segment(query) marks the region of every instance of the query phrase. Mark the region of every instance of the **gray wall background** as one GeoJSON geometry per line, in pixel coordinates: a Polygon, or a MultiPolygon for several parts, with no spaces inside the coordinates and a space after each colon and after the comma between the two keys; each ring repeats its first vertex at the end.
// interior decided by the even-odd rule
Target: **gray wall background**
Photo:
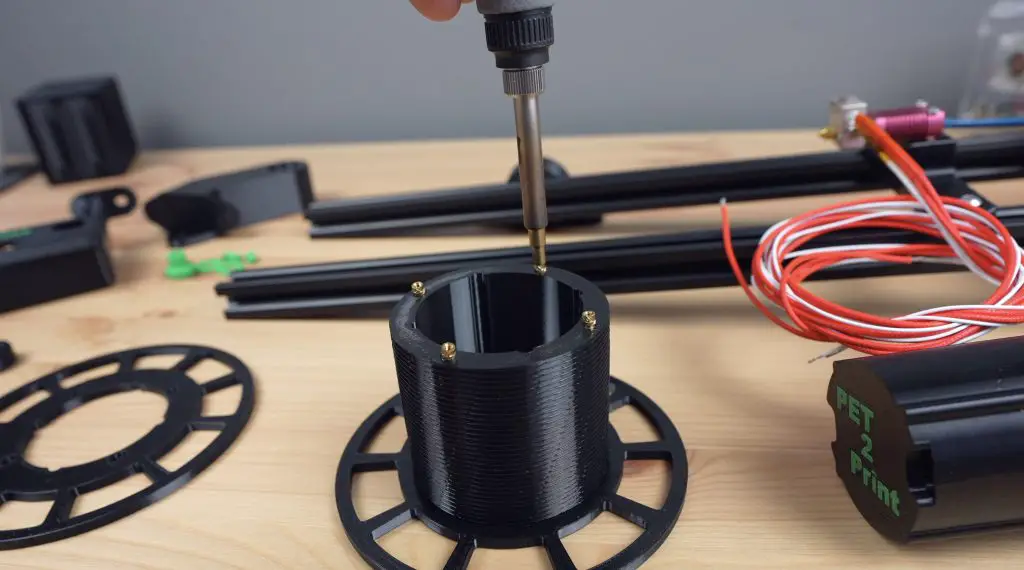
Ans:
{"type": "MultiPolygon", "coordinates": [[[[116,72],[144,146],[150,147],[266,144],[432,138],[508,136],[514,132],[510,105],[501,92],[500,76],[484,47],[480,17],[471,9],[447,25],[425,21],[403,0],[0,0],[0,104],[6,149],[25,150],[25,140],[11,103],[19,94],[45,79],[116,72]]],[[[549,91],[542,101],[545,133],[562,134],[721,129],[749,129],[820,126],[825,120],[828,99],[852,91],[877,106],[908,104],[921,97],[953,110],[963,90],[978,24],[991,0],[562,0],[556,7],[557,42],[549,72],[549,91]]]]}

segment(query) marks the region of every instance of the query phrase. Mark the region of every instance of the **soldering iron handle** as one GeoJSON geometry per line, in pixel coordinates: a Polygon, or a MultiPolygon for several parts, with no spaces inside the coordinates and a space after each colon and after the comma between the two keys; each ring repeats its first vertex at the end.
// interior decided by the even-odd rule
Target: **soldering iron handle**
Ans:
{"type": "Polygon", "coordinates": [[[477,6],[480,13],[485,15],[508,14],[553,7],[555,0],[477,0],[477,6]]]}
{"type": "Polygon", "coordinates": [[[488,50],[494,54],[497,67],[504,70],[522,70],[538,68],[549,62],[549,48],[554,44],[554,27],[552,11],[554,0],[477,0],[478,11],[484,16],[485,36],[488,50]]]}

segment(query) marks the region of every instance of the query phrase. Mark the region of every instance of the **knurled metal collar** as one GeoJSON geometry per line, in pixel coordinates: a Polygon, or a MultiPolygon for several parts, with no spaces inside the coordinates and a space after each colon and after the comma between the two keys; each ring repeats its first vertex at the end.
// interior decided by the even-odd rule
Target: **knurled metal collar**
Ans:
{"type": "Polygon", "coordinates": [[[545,86],[545,75],[543,67],[534,67],[536,68],[505,70],[503,72],[503,85],[506,94],[510,96],[540,94],[544,92],[545,86]]]}

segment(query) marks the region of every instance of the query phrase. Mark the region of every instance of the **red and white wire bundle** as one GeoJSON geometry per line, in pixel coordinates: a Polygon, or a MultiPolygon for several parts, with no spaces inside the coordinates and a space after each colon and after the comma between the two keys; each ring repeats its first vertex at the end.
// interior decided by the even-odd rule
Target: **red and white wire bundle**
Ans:
{"type": "Polygon", "coordinates": [[[795,334],[816,341],[833,342],[864,353],[876,355],[939,347],[968,342],[1003,326],[1024,323],[1024,253],[1002,223],[990,213],[963,200],[939,196],[921,168],[898,143],[867,116],[857,118],[858,129],[878,148],[881,159],[911,195],[859,200],[808,212],[773,225],[761,238],[752,262],[750,282],[746,281],[733,252],[727,210],[723,200],[722,209],[725,247],[733,271],[750,300],[773,322],[795,334]],[[807,291],[802,282],[818,271],[850,264],[919,262],[960,264],[996,287],[994,294],[979,304],[938,307],[895,317],[883,317],[844,307],[807,291]],[[842,230],[883,228],[911,231],[943,240],[939,243],[878,243],[824,247],[803,247],[817,237],[842,230]]]}

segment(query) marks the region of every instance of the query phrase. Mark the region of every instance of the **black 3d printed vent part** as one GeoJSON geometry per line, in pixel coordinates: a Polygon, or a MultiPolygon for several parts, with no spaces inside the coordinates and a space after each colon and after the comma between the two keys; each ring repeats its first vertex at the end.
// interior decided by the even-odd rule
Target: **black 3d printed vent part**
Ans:
{"type": "Polygon", "coordinates": [[[877,357],[868,357],[835,362],[827,399],[835,414],[837,436],[833,446],[837,472],[858,510],[879,533],[893,541],[905,542],[930,536],[1024,524],[1024,364],[1024,338],[1013,338],[877,357]]]}
{"type": "Polygon", "coordinates": [[[98,77],[48,83],[35,88],[18,99],[18,110],[41,168],[51,183],[56,184],[123,174],[129,167],[137,153],[137,141],[115,77],[98,77]]]}
{"type": "Polygon", "coordinates": [[[665,541],[681,511],[686,491],[687,463],[683,444],[667,416],[637,390],[608,376],[610,329],[607,299],[591,282],[552,267],[543,277],[526,265],[452,273],[427,283],[422,293],[408,294],[393,311],[391,327],[401,394],[379,408],[358,430],[344,452],[335,484],[340,518],[353,545],[372,567],[385,570],[408,570],[375,542],[414,517],[457,543],[445,568],[466,568],[476,548],[508,549],[543,546],[556,570],[576,569],[561,541],[607,510],[645,529],[627,548],[597,567],[602,569],[637,568],[665,541]],[[671,487],[664,505],[657,510],[618,495],[625,460],[665,460],[671,467],[671,487]],[[403,503],[363,522],[357,517],[352,498],[352,482],[358,472],[397,470],[404,498],[403,503]],[[653,442],[623,444],[609,421],[609,412],[631,404],[655,426],[660,438],[653,442]],[[410,438],[399,453],[372,453],[367,450],[381,429],[401,415],[410,438]]]}
{"type": "Polygon", "coordinates": [[[150,505],[179,489],[208,467],[231,446],[243,430],[253,410],[255,394],[253,379],[247,367],[236,357],[213,348],[184,345],[146,347],[105,355],[58,370],[21,387],[0,398],[0,412],[39,392],[48,392],[49,396],[8,423],[0,423],[0,509],[9,501],[54,501],[45,521],[36,527],[0,531],[0,551],[45,544],[84,533],[117,521],[150,505]],[[143,390],[164,396],[169,404],[165,419],[141,439],[113,455],[83,464],[51,471],[33,465],[26,461],[24,452],[36,431],[83,404],[103,397],[135,390],[143,390]],[[147,488],[112,504],[88,513],[72,516],[73,505],[78,496],[112,485],[141,472],[152,482],[147,488]],[[217,431],[219,435],[201,452],[176,470],[168,471],[157,462],[177,447],[190,432],[199,430],[217,431]],[[242,387],[241,399],[235,412],[225,416],[207,416],[202,413],[204,396],[238,385],[242,387]],[[208,358],[228,366],[230,373],[199,385],[187,375],[188,371],[208,358]],[[170,369],[137,369],[134,364],[141,358],[154,355],[181,355],[182,359],[170,369]],[[111,364],[119,364],[117,371],[66,389],[61,386],[62,380],[111,364]]]}

